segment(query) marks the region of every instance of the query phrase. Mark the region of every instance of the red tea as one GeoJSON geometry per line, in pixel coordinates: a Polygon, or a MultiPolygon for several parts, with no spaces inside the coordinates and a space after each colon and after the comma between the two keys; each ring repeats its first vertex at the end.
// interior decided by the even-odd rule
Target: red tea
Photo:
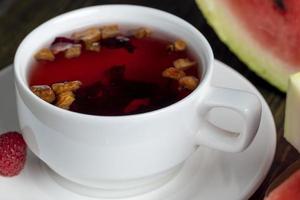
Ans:
{"type": "Polygon", "coordinates": [[[57,50],[54,60],[39,60],[32,65],[29,80],[30,86],[41,85],[49,85],[77,80],[82,83],[79,89],[74,92],[74,100],[68,109],[72,111],[86,114],[106,116],[116,116],[143,113],[159,109],[170,105],[180,100],[190,94],[193,90],[181,86],[179,81],[171,78],[167,78],[162,74],[169,67],[173,67],[175,61],[193,61],[191,68],[183,70],[184,75],[192,76],[198,79],[200,74],[198,64],[191,52],[187,49],[176,51],[175,47],[169,44],[174,44],[174,39],[171,37],[156,37],[152,36],[142,37],[138,37],[131,34],[123,34],[119,33],[114,37],[103,38],[96,44],[98,49],[91,50],[86,48],[81,48],[80,55],[72,56],[68,58],[64,48],[68,46],[76,45],[86,47],[88,44],[81,40],[76,40],[63,37],[59,37],[54,40],[50,47],[51,51],[57,50]]]}

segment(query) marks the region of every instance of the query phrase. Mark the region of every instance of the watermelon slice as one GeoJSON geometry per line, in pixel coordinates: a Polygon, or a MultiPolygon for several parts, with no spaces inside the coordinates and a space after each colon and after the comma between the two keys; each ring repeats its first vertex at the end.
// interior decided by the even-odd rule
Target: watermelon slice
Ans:
{"type": "Polygon", "coordinates": [[[248,67],[282,91],[286,91],[287,89],[289,75],[300,70],[300,0],[195,0],[209,23],[214,29],[220,38],[248,67]]]}
{"type": "Polygon", "coordinates": [[[300,198],[300,170],[299,170],[294,173],[280,185],[271,192],[265,199],[266,200],[299,200],[300,198]]]}

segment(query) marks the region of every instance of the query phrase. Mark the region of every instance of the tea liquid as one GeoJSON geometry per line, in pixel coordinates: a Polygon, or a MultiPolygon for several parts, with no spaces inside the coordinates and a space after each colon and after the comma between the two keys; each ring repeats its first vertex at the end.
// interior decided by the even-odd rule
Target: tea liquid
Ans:
{"type": "MultiPolygon", "coordinates": [[[[173,61],[179,58],[189,58],[196,61],[188,50],[176,52],[171,52],[166,49],[167,45],[174,41],[170,39],[162,39],[154,37],[150,37],[140,38],[119,36],[117,37],[108,39],[101,41],[101,50],[97,52],[88,51],[83,48],[80,56],[75,58],[69,59],[65,58],[62,53],[58,54],[54,61],[40,61],[36,62],[32,65],[29,80],[30,86],[35,85],[49,85],[60,82],[78,80],[82,82],[81,88],[75,92],[76,99],[70,107],[71,111],[87,114],[106,116],[116,116],[142,113],[162,108],[170,105],[189,95],[191,91],[184,89],[180,89],[177,81],[163,77],[162,72],[167,68],[173,65],[173,61]]],[[[186,71],[189,75],[193,75],[199,79],[199,70],[198,65],[186,71]]],[[[56,38],[55,42],[74,42],[64,38],[56,38]]]]}

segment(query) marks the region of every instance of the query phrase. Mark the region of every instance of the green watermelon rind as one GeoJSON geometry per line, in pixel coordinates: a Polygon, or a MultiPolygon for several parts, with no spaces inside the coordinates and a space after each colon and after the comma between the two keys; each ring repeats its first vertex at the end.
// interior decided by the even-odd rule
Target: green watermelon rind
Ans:
{"type": "Polygon", "coordinates": [[[271,84],[276,87],[281,91],[286,92],[288,84],[288,78],[292,71],[289,65],[282,61],[275,56],[270,53],[267,49],[263,47],[249,34],[232,13],[224,3],[227,1],[223,0],[195,0],[198,6],[204,15],[209,25],[214,29],[221,41],[223,41],[236,56],[241,60],[252,70],[258,75],[265,79],[271,84]]]}

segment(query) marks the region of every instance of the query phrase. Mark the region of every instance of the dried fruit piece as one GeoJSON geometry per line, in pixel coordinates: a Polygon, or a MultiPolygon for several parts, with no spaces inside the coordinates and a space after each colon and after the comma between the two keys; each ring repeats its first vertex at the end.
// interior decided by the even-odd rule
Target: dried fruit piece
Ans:
{"type": "Polygon", "coordinates": [[[197,63],[194,61],[189,60],[191,59],[185,58],[181,58],[176,60],[173,62],[173,64],[176,69],[185,70],[186,70],[195,65],[197,63]]]}
{"type": "Polygon", "coordinates": [[[101,48],[99,43],[97,42],[85,42],[85,46],[86,50],[91,51],[99,52],[101,48]]]}
{"type": "Polygon", "coordinates": [[[182,51],[186,50],[187,46],[187,44],[182,40],[176,40],[173,44],[169,44],[167,47],[167,50],[172,52],[175,51],[182,51]]]}
{"type": "Polygon", "coordinates": [[[119,29],[118,25],[108,25],[110,26],[105,26],[101,28],[102,35],[102,39],[105,39],[114,37],[118,35],[119,33],[119,29]]]}
{"type": "Polygon", "coordinates": [[[81,52],[81,45],[79,44],[74,44],[76,45],[72,45],[72,47],[68,48],[65,52],[65,57],[69,59],[72,58],[80,56],[81,52]]]}
{"type": "Polygon", "coordinates": [[[192,76],[185,76],[179,79],[179,85],[189,90],[194,90],[197,86],[199,82],[199,81],[196,77],[192,76]]]}
{"type": "Polygon", "coordinates": [[[73,92],[71,91],[67,91],[62,93],[61,93],[57,96],[57,100],[55,105],[63,109],[64,109],[68,110],[73,102],[75,101],[75,96],[73,92]]]}
{"type": "Polygon", "coordinates": [[[148,28],[140,27],[142,28],[137,29],[134,34],[135,37],[140,39],[142,38],[149,37],[151,35],[152,31],[148,28]]]}
{"type": "Polygon", "coordinates": [[[59,43],[65,43],[72,44],[76,44],[79,42],[77,41],[76,41],[73,39],[67,37],[61,36],[58,37],[57,36],[51,44],[51,46],[59,43]]]}
{"type": "Polygon", "coordinates": [[[42,48],[44,49],[40,49],[35,55],[35,59],[38,60],[52,61],[56,58],[55,57],[51,50],[47,48],[42,48]]]}
{"type": "Polygon", "coordinates": [[[51,46],[51,52],[52,50],[53,54],[57,54],[61,52],[63,52],[72,47],[74,45],[70,43],[57,43],[51,46]]]}
{"type": "Polygon", "coordinates": [[[166,69],[162,72],[162,76],[164,77],[173,79],[178,80],[183,77],[185,76],[185,72],[181,70],[177,69],[173,67],[170,67],[166,69]]]}
{"type": "Polygon", "coordinates": [[[149,98],[144,98],[140,99],[134,99],[130,102],[129,103],[124,109],[123,112],[126,114],[131,113],[136,111],[140,108],[144,106],[148,106],[151,103],[149,98]]]}
{"type": "Polygon", "coordinates": [[[56,37],[54,41],[52,43],[50,47],[50,48],[52,52],[52,53],[57,54],[61,52],[63,52],[67,50],[67,49],[72,47],[75,43],[76,45],[76,41],[72,39],[65,37],[56,37]]]}
{"type": "Polygon", "coordinates": [[[17,132],[8,132],[0,135],[0,175],[5,176],[11,177],[12,176],[18,175],[24,167],[26,159],[27,149],[26,143],[25,142],[21,134],[17,132]]]}
{"type": "Polygon", "coordinates": [[[85,42],[90,42],[90,43],[99,41],[101,38],[101,32],[99,28],[93,27],[88,29],[87,29],[80,32],[78,32],[74,33],[71,37],[76,40],[83,40],[85,42]]]}
{"type": "Polygon", "coordinates": [[[178,39],[180,40],[176,40],[174,43],[174,50],[177,51],[182,51],[186,50],[187,46],[186,42],[182,40],[178,39]]]}
{"type": "Polygon", "coordinates": [[[135,49],[135,47],[132,43],[130,38],[123,36],[120,35],[113,38],[111,38],[104,40],[101,41],[101,46],[112,49],[124,48],[125,49],[130,53],[133,53],[135,49]]]}
{"type": "Polygon", "coordinates": [[[78,89],[79,89],[82,84],[80,81],[77,80],[75,81],[66,82],[62,83],[58,83],[52,84],[52,88],[55,93],[55,94],[59,94],[69,91],[74,92],[78,89]]]}
{"type": "Polygon", "coordinates": [[[169,44],[169,46],[168,44],[166,48],[168,52],[172,52],[175,51],[175,48],[173,44],[169,44]]]}
{"type": "Polygon", "coordinates": [[[55,99],[55,95],[52,89],[47,85],[33,85],[35,86],[31,86],[30,88],[33,93],[45,101],[49,103],[52,103],[55,99]]]}

